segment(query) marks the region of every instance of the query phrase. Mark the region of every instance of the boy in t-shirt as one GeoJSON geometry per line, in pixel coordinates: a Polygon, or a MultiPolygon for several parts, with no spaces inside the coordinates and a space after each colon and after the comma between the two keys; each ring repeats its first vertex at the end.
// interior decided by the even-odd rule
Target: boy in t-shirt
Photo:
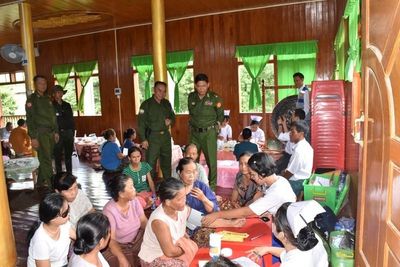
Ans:
{"type": "Polygon", "coordinates": [[[144,209],[149,208],[153,204],[155,196],[155,187],[154,182],[151,176],[151,172],[152,168],[147,162],[141,162],[141,152],[140,148],[136,147],[131,147],[128,151],[128,156],[131,163],[123,170],[123,174],[124,174],[132,178],[135,188],[137,192],[137,196],[141,204],[144,209]]]}

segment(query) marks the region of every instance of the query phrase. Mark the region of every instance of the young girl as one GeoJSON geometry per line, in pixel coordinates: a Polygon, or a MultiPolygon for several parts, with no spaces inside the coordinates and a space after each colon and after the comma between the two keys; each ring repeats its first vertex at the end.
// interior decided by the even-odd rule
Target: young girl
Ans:
{"type": "Polygon", "coordinates": [[[101,164],[105,171],[111,173],[121,171],[122,167],[122,160],[124,157],[119,147],[116,143],[116,134],[114,130],[112,129],[108,129],[104,131],[103,135],[104,137],[107,141],[102,145],[101,154],[101,164]]]}
{"type": "Polygon", "coordinates": [[[150,207],[154,201],[155,195],[155,188],[153,180],[151,176],[151,172],[152,168],[147,162],[141,162],[141,150],[137,147],[133,147],[128,150],[128,155],[130,162],[129,166],[128,166],[123,170],[123,174],[124,174],[132,178],[135,187],[137,192],[137,196],[141,204],[144,209],[150,207]]]}
{"type": "Polygon", "coordinates": [[[108,218],[100,212],[94,212],[85,215],[78,221],[76,231],[76,240],[74,243],[74,253],[71,257],[68,267],[91,267],[96,266],[109,267],[109,265],[100,252],[103,249],[107,246],[110,238],[110,224],[108,218]]]}
{"type": "Polygon", "coordinates": [[[68,262],[67,258],[71,239],[75,239],[75,232],[68,220],[69,218],[69,207],[67,202],[59,193],[53,193],[46,196],[39,205],[39,216],[40,222],[35,223],[30,230],[28,234],[28,238],[29,246],[27,264],[28,267],[36,267],[49,266],[53,267],[60,266],[66,266],[68,262]]]}
{"type": "Polygon", "coordinates": [[[297,209],[289,215],[288,211],[292,203],[284,203],[278,210],[273,218],[272,230],[274,235],[282,242],[284,248],[278,247],[258,247],[249,251],[249,256],[252,260],[256,261],[263,255],[268,253],[281,258],[281,267],[292,267],[300,265],[306,267],[328,267],[328,257],[321,239],[317,236],[309,225],[303,228],[298,233],[289,222],[289,216],[297,216],[297,209]]]}

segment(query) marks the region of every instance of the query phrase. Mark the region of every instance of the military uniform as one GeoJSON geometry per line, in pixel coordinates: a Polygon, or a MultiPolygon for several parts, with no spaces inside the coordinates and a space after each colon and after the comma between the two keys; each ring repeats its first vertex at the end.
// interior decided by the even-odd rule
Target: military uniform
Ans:
{"type": "Polygon", "coordinates": [[[215,188],[217,180],[217,146],[218,122],[222,122],[224,118],[224,111],[222,107],[222,100],[216,93],[208,91],[204,97],[201,100],[197,92],[191,92],[188,97],[188,107],[190,119],[189,123],[190,127],[190,142],[196,145],[199,151],[199,155],[202,151],[204,153],[209,170],[209,182],[211,187],[215,188]]]}
{"type": "Polygon", "coordinates": [[[45,186],[52,187],[52,178],[53,174],[52,163],[53,148],[55,143],[54,136],[58,131],[55,112],[51,99],[46,95],[40,96],[36,91],[27,98],[26,105],[27,123],[29,136],[33,139],[37,139],[39,143],[39,147],[37,148],[39,163],[39,169],[37,185],[40,186],[45,186]]]}
{"type": "Polygon", "coordinates": [[[172,125],[175,120],[175,115],[170,103],[167,99],[162,99],[159,104],[153,96],[142,103],[140,107],[138,118],[138,134],[142,141],[148,140],[149,146],[146,152],[146,160],[152,168],[152,176],[156,178],[155,168],[158,157],[160,160],[160,167],[164,177],[171,177],[171,158],[172,154],[171,143],[171,136],[169,131],[169,127],[165,125],[165,119],[170,119],[172,125]]]}
{"type": "Polygon", "coordinates": [[[55,101],[53,103],[57,119],[58,129],[60,137],[59,142],[55,144],[54,151],[55,164],[57,173],[62,172],[62,155],[64,151],[64,157],[66,169],[67,172],[72,173],[72,156],[74,141],[74,128],[73,112],[70,104],[64,101],[60,104],[55,101]]]}

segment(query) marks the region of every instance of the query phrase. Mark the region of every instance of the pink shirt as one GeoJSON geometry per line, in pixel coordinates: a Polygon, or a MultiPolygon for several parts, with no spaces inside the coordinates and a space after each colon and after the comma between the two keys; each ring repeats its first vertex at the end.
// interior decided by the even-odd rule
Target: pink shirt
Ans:
{"type": "Polygon", "coordinates": [[[115,240],[120,243],[128,243],[132,241],[136,236],[139,230],[140,226],[140,218],[144,213],[143,209],[139,202],[137,197],[129,202],[130,203],[130,207],[126,215],[121,212],[118,207],[115,201],[112,198],[104,207],[103,212],[108,218],[110,222],[111,229],[115,234],[115,240]]]}

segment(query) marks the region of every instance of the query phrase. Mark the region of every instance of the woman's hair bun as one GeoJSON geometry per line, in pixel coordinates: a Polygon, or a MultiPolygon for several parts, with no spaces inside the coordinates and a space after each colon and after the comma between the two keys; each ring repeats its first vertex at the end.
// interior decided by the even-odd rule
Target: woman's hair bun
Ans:
{"type": "Polygon", "coordinates": [[[89,248],[87,246],[84,239],[83,238],[79,238],[75,240],[74,245],[74,249],[73,249],[75,254],[78,255],[84,254],[88,253],[89,248]]]}
{"type": "Polygon", "coordinates": [[[300,230],[300,231],[297,237],[297,248],[302,251],[307,251],[313,248],[317,245],[318,241],[313,230],[312,231],[311,227],[307,226],[300,230]]]}

